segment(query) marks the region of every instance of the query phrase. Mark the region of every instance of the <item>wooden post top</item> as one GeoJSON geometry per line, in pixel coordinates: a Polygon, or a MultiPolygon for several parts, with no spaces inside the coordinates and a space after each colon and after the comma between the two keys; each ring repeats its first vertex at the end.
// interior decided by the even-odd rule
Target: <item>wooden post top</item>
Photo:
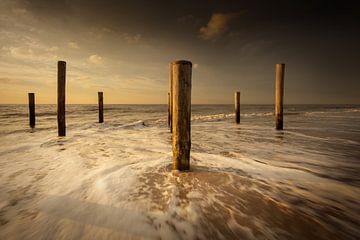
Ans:
{"type": "Polygon", "coordinates": [[[192,62],[191,61],[183,60],[177,60],[170,63],[173,64],[188,64],[192,66],[192,62]]]}
{"type": "Polygon", "coordinates": [[[58,61],[58,64],[66,64],[66,61],[58,61]]]}

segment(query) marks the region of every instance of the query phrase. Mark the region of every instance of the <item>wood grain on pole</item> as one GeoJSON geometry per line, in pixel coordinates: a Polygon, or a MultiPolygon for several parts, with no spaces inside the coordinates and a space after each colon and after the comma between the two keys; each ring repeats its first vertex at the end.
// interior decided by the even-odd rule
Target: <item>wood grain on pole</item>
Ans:
{"type": "Polygon", "coordinates": [[[170,71],[169,78],[170,85],[169,83],[170,101],[170,127],[169,125],[170,129],[170,133],[174,132],[173,131],[173,76],[172,67],[172,63],[170,63],[169,67],[170,71]]]}
{"type": "Polygon", "coordinates": [[[58,73],[57,92],[58,96],[57,109],[58,129],[58,136],[66,136],[66,132],[65,113],[65,93],[66,73],[66,62],[64,61],[58,61],[58,73]]]}
{"type": "Polygon", "coordinates": [[[172,125],[173,131],[172,138],[173,160],[173,170],[178,170],[182,171],[190,169],[190,160],[191,138],[191,89],[192,85],[191,81],[192,73],[192,63],[189,61],[180,60],[172,63],[172,78],[173,86],[172,98],[173,102],[172,111],[172,125]]]}
{"type": "Polygon", "coordinates": [[[282,130],[283,128],[283,107],[284,87],[284,78],[285,64],[276,64],[276,91],[275,110],[275,115],[276,129],[278,130],[282,130]]]}
{"type": "Polygon", "coordinates": [[[35,126],[35,94],[33,93],[28,93],[29,109],[29,124],[31,128],[34,128],[35,126]]]}
{"type": "Polygon", "coordinates": [[[168,126],[170,129],[170,124],[171,112],[170,114],[171,109],[170,104],[170,91],[168,94],[168,126]]]}
{"type": "Polygon", "coordinates": [[[98,92],[98,99],[99,115],[99,123],[103,123],[104,122],[103,109],[103,92],[98,92]]]}
{"type": "Polygon", "coordinates": [[[238,125],[240,122],[240,92],[235,92],[234,100],[235,104],[235,120],[238,125]]]}

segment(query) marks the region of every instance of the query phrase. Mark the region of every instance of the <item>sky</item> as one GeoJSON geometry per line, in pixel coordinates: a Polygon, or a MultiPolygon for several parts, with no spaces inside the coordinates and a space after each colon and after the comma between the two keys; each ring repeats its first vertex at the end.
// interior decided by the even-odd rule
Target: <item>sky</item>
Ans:
{"type": "Polygon", "coordinates": [[[210,0],[159,0],[145,1],[97,0],[0,0],[0,104],[18,103],[27,104],[27,92],[34,92],[38,104],[56,104],[57,61],[62,60],[67,62],[66,102],[70,104],[80,103],[85,104],[97,103],[97,91],[104,91],[104,104],[166,104],[169,85],[169,62],[181,59],[193,62],[192,79],[192,104],[223,104],[232,103],[235,90],[241,92],[241,104],[273,104],[275,94],[275,64],[285,62],[285,104],[360,104],[360,81],[359,77],[360,49],[360,10],[355,1],[285,0],[270,1],[210,0]]]}

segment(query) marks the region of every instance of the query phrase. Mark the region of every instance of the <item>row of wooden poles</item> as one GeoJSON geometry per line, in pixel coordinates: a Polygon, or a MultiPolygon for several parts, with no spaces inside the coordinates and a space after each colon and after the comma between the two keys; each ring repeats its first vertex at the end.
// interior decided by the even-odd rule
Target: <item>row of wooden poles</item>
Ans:
{"type": "MultiPolygon", "coordinates": [[[[65,106],[65,104],[61,104],[64,102],[60,100],[60,104],[58,104],[58,125],[62,127],[59,127],[59,136],[65,136],[66,134],[65,114],[65,110],[63,106],[65,106]]],[[[29,119],[30,127],[34,129],[36,121],[35,118],[35,93],[28,93],[29,111],[29,119]]],[[[103,123],[104,121],[103,100],[103,92],[98,92],[98,101],[99,113],[98,120],[99,118],[99,123],[103,123]]]]}
{"type": "MultiPolygon", "coordinates": [[[[191,80],[192,70],[192,62],[182,60],[170,63],[170,72],[168,100],[168,124],[172,137],[173,163],[173,169],[182,171],[186,170],[190,170],[191,129],[191,88],[192,84],[191,80]]],[[[285,64],[276,64],[276,92],[275,107],[275,124],[277,130],[283,130],[283,107],[284,85],[284,76],[285,64]]],[[[234,98],[235,121],[238,125],[240,122],[240,92],[236,91],[234,98]]]]}
{"type": "MultiPolygon", "coordinates": [[[[191,104],[192,72],[192,64],[190,61],[180,60],[170,63],[170,89],[168,95],[168,123],[170,131],[172,134],[173,168],[175,170],[185,171],[190,169],[191,130],[191,104]]],[[[66,136],[65,107],[65,94],[66,72],[66,62],[59,60],[58,65],[57,94],[57,110],[58,136],[66,136]]],[[[284,85],[284,74],[285,64],[276,64],[276,88],[275,111],[275,122],[277,130],[283,130],[283,107],[284,85]]],[[[29,113],[30,127],[35,127],[35,93],[29,93],[29,113]]],[[[235,123],[240,124],[240,92],[235,92],[234,100],[235,104],[235,123]]],[[[99,123],[104,122],[103,99],[103,92],[98,92],[99,119],[99,123]]]]}
{"type": "MultiPolygon", "coordinates": [[[[58,69],[57,92],[57,112],[58,132],[58,136],[66,136],[66,131],[65,108],[65,102],[66,70],[66,62],[62,61],[58,61],[58,69]]],[[[33,128],[35,127],[35,93],[28,93],[29,107],[29,119],[30,127],[33,128]]],[[[104,123],[103,98],[103,92],[98,92],[98,96],[99,118],[99,123],[104,123]]]]}

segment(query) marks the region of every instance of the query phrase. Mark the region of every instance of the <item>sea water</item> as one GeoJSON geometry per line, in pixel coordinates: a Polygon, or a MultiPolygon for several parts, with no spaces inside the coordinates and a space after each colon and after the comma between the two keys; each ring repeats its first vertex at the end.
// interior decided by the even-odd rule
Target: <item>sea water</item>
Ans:
{"type": "Polygon", "coordinates": [[[28,107],[24,105],[0,105],[0,239],[359,239],[360,232],[360,105],[285,105],[284,131],[275,131],[274,105],[241,105],[241,124],[235,124],[233,105],[192,105],[191,143],[191,172],[171,172],[172,153],[171,138],[167,124],[167,105],[105,105],[105,123],[98,124],[97,105],[68,105],[66,111],[67,137],[57,137],[56,105],[36,105],[36,127],[32,130],[28,125],[28,107]]]}

